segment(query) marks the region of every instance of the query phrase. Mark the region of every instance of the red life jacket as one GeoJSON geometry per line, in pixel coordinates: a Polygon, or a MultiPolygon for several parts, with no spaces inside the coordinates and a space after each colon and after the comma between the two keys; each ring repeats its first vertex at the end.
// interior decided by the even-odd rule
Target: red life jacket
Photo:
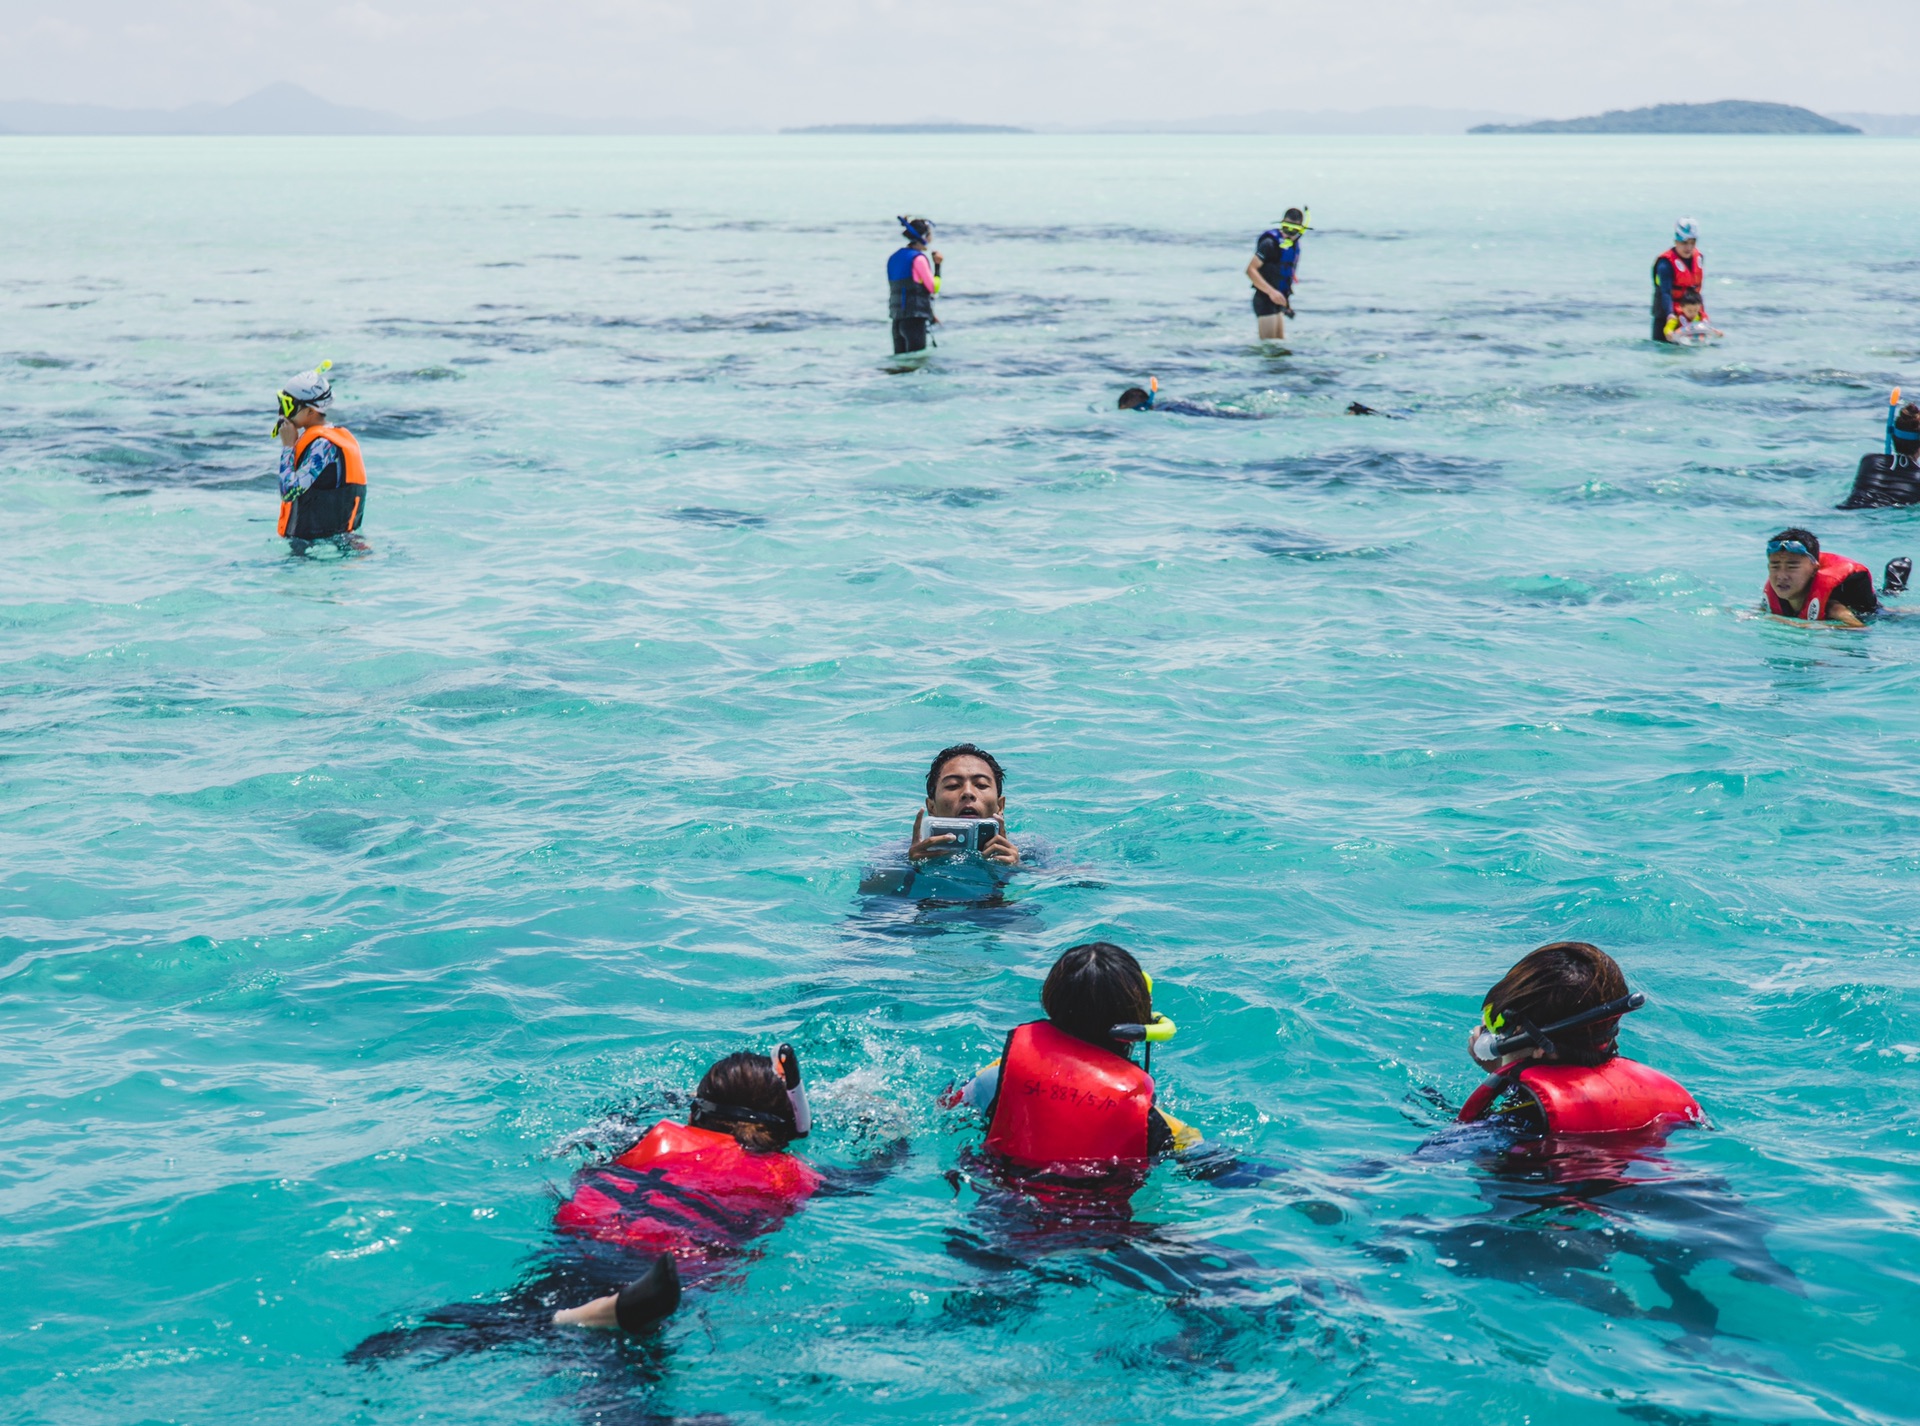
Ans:
{"type": "Polygon", "coordinates": [[[1149,1118],[1154,1094],[1153,1078],[1126,1058],[1090,1044],[1043,1021],[1020,1025],[1009,1035],[990,1116],[986,1148],[1020,1166],[1053,1171],[1106,1173],[1121,1165],[1144,1169],[1148,1159],[1149,1118]]]}
{"type": "Polygon", "coordinates": [[[671,1251],[677,1256],[698,1256],[737,1249],[747,1240],[776,1228],[817,1190],[823,1179],[813,1168],[787,1152],[751,1153],[731,1135],[663,1121],[612,1163],[586,1173],[567,1202],[556,1211],[555,1226],[562,1231],[651,1253],[671,1251]]]}
{"type": "Polygon", "coordinates": [[[1778,616],[1816,621],[1826,617],[1829,597],[1835,588],[1855,573],[1871,574],[1867,567],[1857,562],[1829,552],[1823,552],[1820,556],[1816,573],[1801,612],[1796,614],[1779,598],[1769,582],[1762,586],[1769,610],[1778,616]]]}
{"type": "Polygon", "coordinates": [[[1600,1066],[1538,1065],[1503,1072],[1485,1081],[1469,1098],[1458,1116],[1458,1123],[1482,1120],[1505,1089],[1517,1083],[1540,1105],[1549,1133],[1596,1134],[1630,1132],[1668,1123],[1697,1122],[1704,1117],[1696,1101],[1679,1083],[1658,1071],[1624,1057],[1617,1057],[1600,1066]]]}
{"type": "Polygon", "coordinates": [[[282,537],[317,538],[354,531],[359,527],[365,504],[366,474],[362,455],[355,437],[344,428],[322,425],[304,429],[293,446],[296,466],[314,440],[325,437],[342,453],[342,467],[338,477],[324,485],[318,483],[294,501],[282,501],[277,532],[282,537]]]}
{"type": "Polygon", "coordinates": [[[1673,272],[1673,289],[1671,295],[1673,306],[1677,310],[1688,297],[1700,298],[1704,282],[1704,264],[1702,255],[1697,247],[1691,260],[1682,259],[1675,248],[1670,248],[1660,256],[1671,264],[1673,272]]]}

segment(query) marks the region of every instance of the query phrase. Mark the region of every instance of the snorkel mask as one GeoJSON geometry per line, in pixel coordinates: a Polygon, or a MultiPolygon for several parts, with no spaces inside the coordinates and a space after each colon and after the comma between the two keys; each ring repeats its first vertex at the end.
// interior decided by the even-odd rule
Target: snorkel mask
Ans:
{"type": "Polygon", "coordinates": [[[324,360],[313,370],[292,381],[278,393],[279,419],[275,424],[273,434],[278,436],[281,423],[289,420],[303,406],[323,411],[332,399],[330,380],[325,374],[333,364],[330,360],[324,360]]]}
{"type": "Polygon", "coordinates": [[[758,1124],[786,1131],[794,1139],[807,1137],[810,1131],[810,1108],[804,1088],[797,1054],[789,1044],[782,1043],[769,1057],[775,1072],[780,1075],[786,1090],[790,1114],[786,1117],[760,1110],[695,1097],[689,1102],[698,1115],[758,1124]]]}
{"type": "Polygon", "coordinates": [[[1484,1063],[1492,1063],[1518,1051],[1537,1048],[1545,1058],[1555,1055],[1558,1049],[1550,1036],[1610,1018],[1617,1018],[1640,1008],[1646,1003],[1644,993],[1633,992],[1544,1027],[1536,1026],[1523,1016],[1511,1016],[1515,1028],[1508,1030],[1509,1016],[1494,1011],[1491,1005],[1483,1005],[1483,1027],[1474,1033],[1472,1047],[1475,1058],[1484,1063]]]}
{"type": "MultiPolygon", "coordinates": [[[[1122,1023],[1111,1026],[1108,1033],[1114,1040],[1130,1043],[1145,1042],[1144,1067],[1150,1070],[1152,1045],[1170,1042],[1177,1033],[1177,1025],[1164,1015],[1154,1012],[1149,1023],[1122,1023]]],[[[1153,991],[1152,976],[1142,971],[1150,999],[1153,991]]]]}
{"type": "Polygon", "coordinates": [[[1291,245],[1310,229],[1310,208],[1303,208],[1301,220],[1297,223],[1285,219],[1276,225],[1276,230],[1281,236],[1283,245],[1291,245]]]}

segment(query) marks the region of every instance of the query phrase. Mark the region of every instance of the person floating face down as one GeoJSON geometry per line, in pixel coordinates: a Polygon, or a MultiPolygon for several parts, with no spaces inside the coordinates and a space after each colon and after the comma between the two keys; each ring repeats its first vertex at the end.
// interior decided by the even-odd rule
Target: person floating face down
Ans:
{"type": "Polygon", "coordinates": [[[639,1333],[674,1313],[685,1285],[696,1288],[819,1194],[864,1192],[906,1154],[905,1141],[894,1141],[867,1164],[851,1170],[817,1170],[790,1152],[791,1142],[808,1134],[812,1122],[795,1051],[784,1044],[772,1056],[740,1051],[717,1061],[702,1077],[686,1124],[663,1119],[617,1159],[582,1171],[554,1218],[554,1229],[570,1250],[551,1255],[540,1270],[500,1301],[453,1303],[424,1315],[420,1325],[375,1333],[348,1353],[348,1361],[371,1362],[421,1350],[449,1354],[515,1344],[562,1327],[601,1327],[639,1333]]]}
{"type": "Polygon", "coordinates": [[[909,860],[917,861],[946,857],[973,850],[986,860],[1010,867],[1018,864],[1021,857],[1006,832],[1003,769],[991,753],[968,742],[946,747],[934,756],[926,778],[926,799],[922,810],[916,813],[908,851],[909,860]],[[963,836],[953,832],[930,831],[923,837],[922,830],[928,818],[997,821],[998,830],[985,829],[988,839],[963,845],[963,836]]]}
{"type": "MultiPolygon", "coordinates": [[[[1821,549],[1819,540],[1809,531],[1795,526],[1779,532],[1766,543],[1768,576],[1763,588],[1764,608],[1777,617],[1814,622],[1826,621],[1852,628],[1863,627],[1863,617],[1874,613],[1879,605],[1869,568],[1858,562],[1821,549]]],[[[1910,563],[1902,558],[1889,563],[1886,573],[1889,592],[1904,588],[1910,563]]]]}
{"type": "Polygon", "coordinates": [[[314,541],[340,538],[359,530],[366,511],[366,469],[357,440],[346,428],[328,423],[326,414],[334,396],[327,373],[333,363],[329,361],[289,382],[279,394],[279,415],[273,429],[282,444],[279,463],[280,512],[277,533],[290,541],[297,553],[314,541]]]}
{"type": "Polygon", "coordinates": [[[1655,341],[1669,344],[1678,328],[1669,326],[1670,321],[1681,316],[1681,310],[1691,298],[1697,305],[1704,283],[1704,261],[1699,253],[1697,224],[1690,218],[1681,218],[1675,224],[1673,245],[1656,259],[1653,265],[1652,336],[1655,341]]]}
{"type": "Polygon", "coordinates": [[[773,1056],[740,1051],[713,1064],[702,1078],[686,1125],[663,1120],[613,1162],[584,1173],[554,1219],[559,1232],[619,1247],[652,1259],[647,1271],[619,1291],[553,1314],[555,1325],[617,1328],[634,1334],[670,1314],[680,1301],[682,1265],[696,1267],[739,1253],[748,1241],[776,1229],[823,1187],[823,1175],[789,1152],[792,1142],[809,1134],[811,1123],[797,1056],[790,1045],[781,1045],[773,1056]]]}
{"type": "Polygon", "coordinates": [[[1246,274],[1253,287],[1253,304],[1260,340],[1277,340],[1284,337],[1284,319],[1294,316],[1290,301],[1301,253],[1301,241],[1310,224],[1307,210],[1289,207],[1280,223],[1262,233],[1256,243],[1256,250],[1246,269],[1246,274]]]}
{"type": "Polygon", "coordinates": [[[1644,997],[1630,993],[1618,964],[1600,948],[1584,942],[1556,942],[1537,948],[1514,965],[1483,997],[1481,1021],[1468,1033],[1468,1055],[1492,1076],[1469,1097],[1458,1117],[1462,1124],[1491,1119],[1525,1134],[1598,1134],[1646,1131],[1702,1119],[1700,1107],[1683,1087],[1665,1074],[1620,1055],[1617,1042],[1620,1017],[1644,1004],[1644,997]]]}
{"type": "Polygon", "coordinates": [[[1154,1157],[1199,1146],[1200,1133],[1157,1107],[1153,1076],[1133,1061],[1134,1045],[1171,1040],[1176,1027],[1152,1009],[1152,982],[1131,953],[1109,942],[1090,942],[1067,949],[1051,968],[1040,995],[1047,1019],[1023,1024],[1008,1034],[1003,1054],[945,1102],[980,1109],[987,1115],[986,1153],[1009,1171],[1016,1185],[1044,1197],[1054,1190],[1118,1190],[1122,1197],[1140,1185],[1154,1157]]]}
{"type": "Polygon", "coordinates": [[[887,271],[894,354],[898,355],[924,350],[928,344],[928,326],[939,322],[932,299],[940,292],[943,254],[928,250],[934,228],[930,220],[920,217],[900,217],[904,245],[889,257],[887,271]]]}

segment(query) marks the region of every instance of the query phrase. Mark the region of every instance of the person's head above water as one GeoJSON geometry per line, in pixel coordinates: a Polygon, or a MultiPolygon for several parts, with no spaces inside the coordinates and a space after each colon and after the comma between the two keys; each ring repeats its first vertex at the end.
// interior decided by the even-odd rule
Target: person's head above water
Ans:
{"type": "Polygon", "coordinates": [[[901,226],[903,239],[910,245],[923,246],[931,241],[933,226],[930,220],[923,217],[901,216],[896,219],[901,226]]]}
{"type": "Polygon", "coordinates": [[[1797,606],[1806,596],[1819,569],[1820,542],[1810,531],[1797,527],[1789,527],[1772,536],[1767,543],[1768,582],[1774,593],[1784,601],[1797,606]]]}
{"type": "MultiPolygon", "coordinates": [[[[1621,999],[1629,993],[1624,974],[1612,958],[1593,944],[1567,941],[1548,944],[1534,950],[1517,962],[1484,996],[1481,1029],[1495,1035],[1549,1026],[1621,999]]],[[[1552,1033],[1552,1053],[1535,1048],[1521,1051],[1515,1058],[1578,1065],[1603,1065],[1617,1055],[1618,1014],[1552,1033]]]]}
{"type": "Polygon", "coordinates": [[[1691,320],[1698,320],[1703,310],[1703,301],[1698,292],[1689,292],[1681,298],[1678,304],[1679,310],[1691,320]]]}
{"type": "Polygon", "coordinates": [[[1690,256],[1694,250],[1698,240],[1698,226],[1693,218],[1681,218],[1676,220],[1674,232],[1674,247],[1684,256],[1690,256]]]}
{"type": "Polygon", "coordinates": [[[1050,1023],[1067,1034],[1122,1055],[1130,1054],[1129,1044],[1115,1039],[1111,1032],[1115,1025],[1152,1023],[1151,982],[1135,958],[1123,948],[1109,942],[1099,941],[1074,946],[1062,954],[1050,969],[1040,997],[1050,1023]]]}
{"type": "Polygon", "coordinates": [[[730,1055],[710,1066],[698,1086],[688,1121],[692,1127],[728,1133],[750,1150],[769,1151],[781,1148],[809,1131],[797,1060],[789,1047],[781,1046],[783,1065],[778,1068],[768,1055],[742,1051],[730,1055]]]}
{"type": "Polygon", "coordinates": [[[1131,410],[1147,407],[1152,404],[1152,397],[1148,391],[1139,387],[1131,387],[1122,392],[1118,402],[1118,408],[1122,410],[1131,410]]]}
{"type": "Polygon", "coordinates": [[[969,742],[944,748],[934,757],[926,777],[926,811],[936,817],[990,818],[1001,814],[1005,806],[1003,769],[991,753],[969,742]]]}
{"type": "Polygon", "coordinates": [[[287,383],[278,394],[279,414],[281,419],[299,425],[319,424],[334,397],[327,373],[333,364],[328,359],[311,371],[303,373],[287,383]]]}

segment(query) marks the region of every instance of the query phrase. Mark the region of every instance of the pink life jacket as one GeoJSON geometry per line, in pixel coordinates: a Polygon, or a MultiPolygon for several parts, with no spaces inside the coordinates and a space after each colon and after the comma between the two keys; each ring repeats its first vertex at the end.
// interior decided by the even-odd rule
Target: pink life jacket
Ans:
{"type": "Polygon", "coordinates": [[[612,1163],[587,1172],[554,1217],[559,1230],[649,1253],[672,1252],[681,1258],[735,1250],[747,1240],[777,1228],[821,1186],[821,1174],[786,1151],[753,1154],[730,1134],[663,1121],[612,1163]]]}
{"type": "Polygon", "coordinates": [[[1699,1122],[1704,1116],[1696,1101],[1677,1081],[1646,1065],[1618,1056],[1601,1066],[1537,1065],[1504,1071],[1486,1080],[1469,1098],[1458,1116],[1458,1123],[1474,1122],[1485,1117],[1499,1095],[1516,1082],[1540,1105],[1549,1133],[1596,1134],[1630,1132],[1658,1125],[1699,1122]]]}

